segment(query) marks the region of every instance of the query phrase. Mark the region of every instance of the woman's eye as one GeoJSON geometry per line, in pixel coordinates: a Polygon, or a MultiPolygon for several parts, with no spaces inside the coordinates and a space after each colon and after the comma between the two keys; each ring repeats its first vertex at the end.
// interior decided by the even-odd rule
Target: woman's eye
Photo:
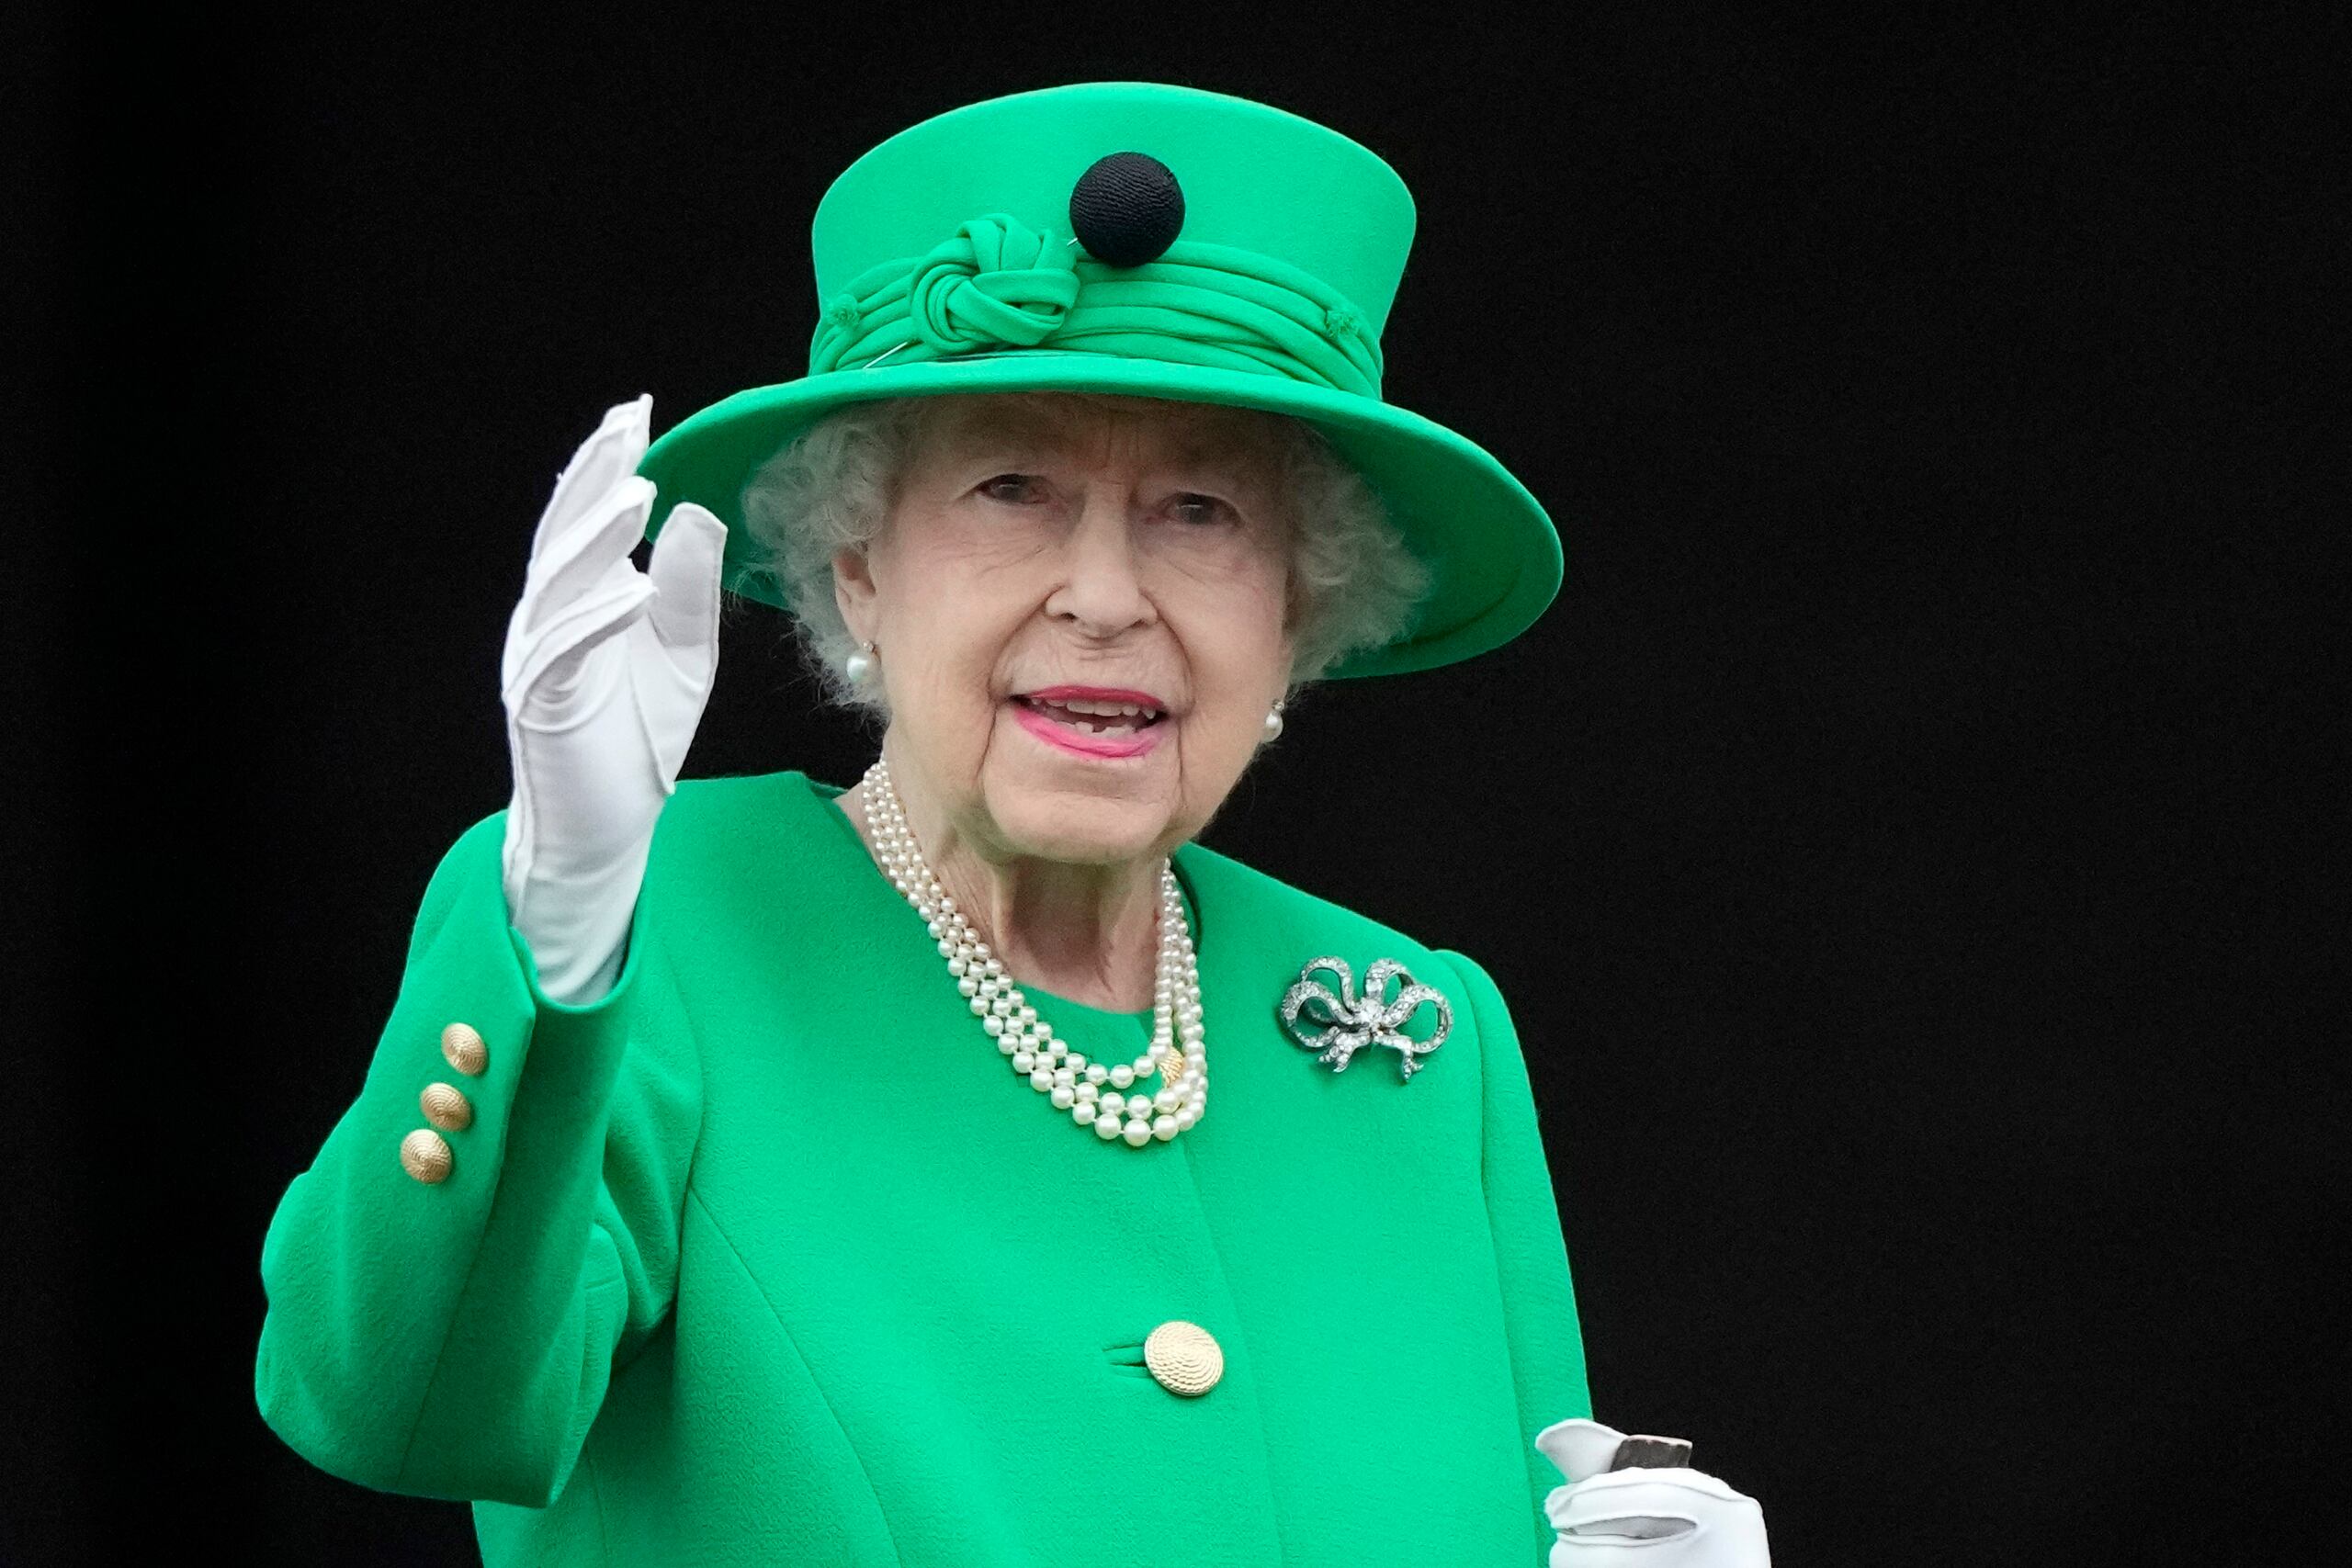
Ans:
{"type": "Polygon", "coordinates": [[[1035,476],[1015,473],[1006,473],[988,479],[978,488],[981,493],[990,499],[1010,503],[1024,503],[1034,499],[1038,482],[1035,476]]]}
{"type": "Polygon", "coordinates": [[[1225,502],[1217,497],[1195,492],[1177,495],[1171,502],[1171,510],[1179,521],[1197,525],[1215,524],[1224,521],[1229,510],[1225,502]]]}

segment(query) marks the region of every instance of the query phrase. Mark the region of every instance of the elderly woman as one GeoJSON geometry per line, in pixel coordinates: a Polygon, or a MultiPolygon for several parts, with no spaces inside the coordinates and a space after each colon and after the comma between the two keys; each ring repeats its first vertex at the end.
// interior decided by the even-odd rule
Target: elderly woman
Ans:
{"type": "Polygon", "coordinates": [[[1523,629],[1557,586],[1558,544],[1540,509],[1482,450],[1379,400],[1377,335],[1410,238],[1411,205],[1387,165],[1335,132],[1252,103],[1193,90],[1114,83],[1013,96],[928,120],[859,160],[819,209],[816,259],[827,302],[809,377],[721,402],[650,446],[647,400],[615,408],[562,473],[538,529],[504,658],[514,795],[456,841],[425,892],[399,996],[359,1097],[283,1199],[266,1241],[257,1399],[269,1424],[314,1463],[368,1486],[470,1502],[488,1563],[1159,1564],[1584,1563],[1637,1544],[1650,1565],[1762,1563],[1754,1503],[1590,1415],[1567,1266],[1520,1043],[1486,971],[1204,849],[1195,842],[1304,682],[1465,658],[1523,629]],[[714,673],[721,586],[788,608],[837,698],[877,716],[881,757],[846,791],[797,774],[678,781],[714,673]]]}

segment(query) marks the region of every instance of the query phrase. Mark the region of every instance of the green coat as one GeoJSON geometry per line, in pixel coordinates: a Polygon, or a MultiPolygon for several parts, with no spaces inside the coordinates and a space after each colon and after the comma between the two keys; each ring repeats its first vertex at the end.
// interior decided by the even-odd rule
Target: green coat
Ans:
{"type": "MultiPolygon", "coordinates": [[[[1529,1441],[1539,1427],[1589,1410],[1567,1263],[1519,1041],[1486,972],[1194,844],[1174,860],[1195,924],[1213,1089],[1202,1122],[1169,1143],[1103,1142],[1013,1074],[972,1018],[913,912],[875,868],[829,787],[793,773],[683,783],[661,819],[622,976],[608,997],[579,1008],[547,999],[501,894],[502,813],[462,835],[427,887],[399,994],[360,1093],[276,1210],[260,1259],[269,1304],[255,1363],[260,1412],[291,1447],[330,1472],[385,1491],[470,1501],[487,1564],[1221,1565],[1542,1564],[1552,1539],[1540,1500],[1560,1479],[1529,1441]],[[1275,1007],[1306,961],[1328,953],[1363,968],[1391,956],[1452,1001],[1453,1032],[1408,1082],[1389,1049],[1367,1046],[1336,1074],[1282,1031],[1275,1007]],[[1198,1397],[1170,1393],[1143,1366],[1145,1337],[1171,1318],[1201,1325],[1223,1349],[1223,1379],[1198,1397]],[[457,1085],[472,1107],[445,1180],[413,1179],[397,1153],[435,1081],[457,1085]],[[443,1059],[443,1030],[469,1023],[488,1045],[486,1070],[468,1077],[443,1059]]],[[[1085,1008],[1028,988],[1046,1021],[1087,1055],[1116,1062],[1143,1049],[1150,1018],[1085,1008]]]]}

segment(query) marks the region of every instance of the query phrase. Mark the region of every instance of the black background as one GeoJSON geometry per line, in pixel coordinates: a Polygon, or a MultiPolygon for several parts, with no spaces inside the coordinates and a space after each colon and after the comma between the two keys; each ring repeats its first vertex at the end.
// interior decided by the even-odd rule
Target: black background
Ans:
{"type": "MultiPolygon", "coordinates": [[[[11,302],[37,330],[16,356],[7,624],[13,1070],[2,1557],[112,1556],[156,1523],[256,1563],[473,1562],[464,1507],[368,1493],[310,1469],[259,1422],[251,1388],[266,1222],[361,1081],[425,876],[454,836],[506,798],[495,660],[532,526],[557,468],[608,404],[650,390],[658,431],[731,390],[798,375],[814,317],[806,225],[826,183],[860,152],[921,117],[998,93],[1089,78],[1172,80],[1274,102],[1365,141],[1412,186],[1421,227],[1387,337],[1388,395],[1478,439],[1549,503],[1567,542],[1565,591],[1533,633],[1464,666],[1311,693],[1206,837],[1225,851],[1488,964],[1513,1004],[1536,1081],[1602,1418],[1697,1440],[1698,1463],[1762,1500],[1781,1565],[2267,1561],[2256,1460],[2286,1452],[2340,1353],[2312,1311],[2341,1132],[2314,1081],[2344,913],[2307,773],[2282,745],[2341,717],[2324,641],[2339,597],[2315,542],[2343,522],[2300,470],[2341,460],[2344,418],[2301,299],[2342,256],[2343,203],[2312,200],[2340,40],[2287,18],[2209,25],[2157,8],[2060,33],[1951,12],[1809,33],[1756,9],[1663,5],[1500,32],[1470,14],[1216,24],[1193,10],[923,14],[879,6],[689,16],[303,9],[134,25],[20,12],[10,76],[11,302]]],[[[870,742],[815,703],[775,616],[736,613],[689,774],[799,768],[848,783],[870,742]]]]}

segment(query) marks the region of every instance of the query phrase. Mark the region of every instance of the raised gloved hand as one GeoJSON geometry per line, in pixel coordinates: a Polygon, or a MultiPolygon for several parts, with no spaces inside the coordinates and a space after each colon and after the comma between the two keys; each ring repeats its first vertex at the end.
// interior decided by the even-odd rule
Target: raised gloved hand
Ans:
{"type": "Polygon", "coordinates": [[[1714,1477],[1686,1467],[1608,1469],[1626,1435],[1597,1422],[1576,1417],[1555,1423],[1540,1431],[1532,1441],[1568,1480],[1545,1496],[1545,1515],[1558,1533],[1547,1560],[1552,1568],[1769,1568],[1769,1547],[1759,1506],[1714,1477]]]}
{"type": "Polygon", "coordinates": [[[614,407],[560,474],[535,533],[525,586],[509,623],[501,671],[514,783],[503,847],[503,885],[511,920],[530,944],[544,992],[560,1002],[586,1003],[605,995],[617,977],[654,828],[675,781],[712,687],[717,660],[718,599],[726,526],[702,506],[681,502],[663,527],[642,574],[630,559],[653,504],[655,486],[634,472],[648,446],[650,397],[614,407]]]}

